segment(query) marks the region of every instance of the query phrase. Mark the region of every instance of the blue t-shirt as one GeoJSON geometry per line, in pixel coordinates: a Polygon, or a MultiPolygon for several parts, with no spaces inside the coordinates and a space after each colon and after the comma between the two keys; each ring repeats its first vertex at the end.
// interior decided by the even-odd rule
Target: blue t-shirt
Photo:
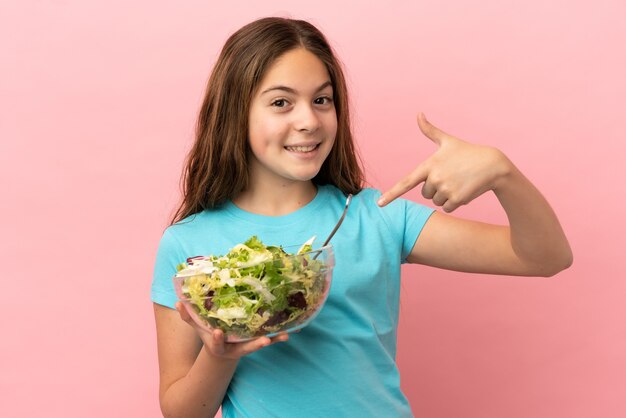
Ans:
{"type": "MultiPolygon", "coordinates": [[[[354,197],[342,226],[332,240],[336,263],[328,299],[318,316],[298,333],[291,334],[289,341],[272,345],[241,358],[223,401],[222,412],[224,418],[237,417],[412,417],[412,412],[406,398],[400,389],[400,379],[395,360],[400,290],[400,266],[410,252],[433,209],[399,198],[382,209],[375,204],[381,193],[373,189],[365,189],[354,197]]],[[[255,235],[267,245],[299,245],[315,235],[320,246],[340,217],[345,205],[346,196],[334,186],[319,186],[317,195],[308,205],[286,216],[269,217],[246,212],[229,202],[217,209],[204,211],[168,228],[164,233],[158,250],[151,293],[152,301],[172,308],[177,300],[172,281],[177,265],[191,256],[225,254],[229,249],[255,235]]]]}

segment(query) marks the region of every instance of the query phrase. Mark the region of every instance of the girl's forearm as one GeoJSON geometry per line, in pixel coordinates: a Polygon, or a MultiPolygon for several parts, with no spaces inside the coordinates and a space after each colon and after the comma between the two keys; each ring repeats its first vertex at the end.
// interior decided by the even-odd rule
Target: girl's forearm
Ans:
{"type": "Polygon", "coordinates": [[[193,365],[185,377],[173,383],[161,396],[161,409],[165,418],[181,417],[188,418],[200,417],[204,418],[214,417],[221,405],[224,396],[237,366],[238,360],[217,359],[209,354],[203,347],[200,351],[193,365]]]}
{"type": "Polygon", "coordinates": [[[541,276],[551,276],[570,266],[573,259],[572,253],[567,239],[556,215],[546,200],[536,188],[511,162],[507,174],[498,180],[494,192],[506,213],[510,224],[510,239],[513,250],[519,258],[527,267],[530,274],[541,276]]]}

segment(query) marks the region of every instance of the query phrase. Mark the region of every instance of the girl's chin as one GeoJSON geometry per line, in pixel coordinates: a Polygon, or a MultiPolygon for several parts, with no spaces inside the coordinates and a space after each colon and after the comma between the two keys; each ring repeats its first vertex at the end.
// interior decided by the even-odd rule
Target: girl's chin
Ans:
{"type": "Polygon", "coordinates": [[[289,180],[296,182],[311,182],[315,177],[317,174],[317,172],[313,174],[296,174],[289,176],[289,180]]]}
{"type": "Polygon", "coordinates": [[[318,170],[302,171],[297,171],[289,173],[285,177],[290,180],[300,182],[307,182],[311,181],[318,175],[319,171],[319,168],[318,170]]]}

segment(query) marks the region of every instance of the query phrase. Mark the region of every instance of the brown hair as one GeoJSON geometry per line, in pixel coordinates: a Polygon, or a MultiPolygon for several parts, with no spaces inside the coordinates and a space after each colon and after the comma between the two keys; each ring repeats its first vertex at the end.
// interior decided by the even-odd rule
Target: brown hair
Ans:
{"type": "Polygon", "coordinates": [[[195,142],[187,157],[181,180],[183,190],[183,200],[172,218],[172,224],[208,208],[213,208],[225,201],[234,197],[248,186],[248,119],[251,100],[264,74],[277,58],[292,49],[303,47],[315,55],[326,65],[332,84],[337,117],[337,132],[333,148],[312,182],[319,184],[333,184],[345,193],[357,194],[363,188],[363,175],[351,133],[346,82],[340,64],[323,34],[311,24],[305,21],[274,17],[260,19],[248,24],[229,37],[224,46],[211,74],[197,122],[195,142]]]}

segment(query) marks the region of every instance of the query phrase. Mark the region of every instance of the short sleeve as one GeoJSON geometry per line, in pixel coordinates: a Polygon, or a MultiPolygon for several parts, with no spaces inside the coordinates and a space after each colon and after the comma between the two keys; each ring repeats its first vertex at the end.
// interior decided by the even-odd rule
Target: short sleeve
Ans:
{"type": "Polygon", "coordinates": [[[402,263],[405,263],[407,258],[411,251],[425,224],[434,211],[434,209],[429,207],[406,199],[398,198],[383,208],[383,213],[389,226],[392,231],[402,243],[401,256],[402,263]]]}
{"type": "Polygon", "coordinates": [[[159,244],[153,274],[153,279],[151,289],[151,300],[155,303],[169,307],[174,309],[178,299],[173,284],[173,278],[177,271],[176,266],[186,260],[180,244],[169,228],[164,233],[159,244]]]}
{"type": "Polygon", "coordinates": [[[412,250],[424,226],[434,211],[434,209],[408,200],[403,200],[403,204],[405,207],[405,221],[404,236],[402,252],[402,263],[406,262],[406,259],[412,250]]]}

